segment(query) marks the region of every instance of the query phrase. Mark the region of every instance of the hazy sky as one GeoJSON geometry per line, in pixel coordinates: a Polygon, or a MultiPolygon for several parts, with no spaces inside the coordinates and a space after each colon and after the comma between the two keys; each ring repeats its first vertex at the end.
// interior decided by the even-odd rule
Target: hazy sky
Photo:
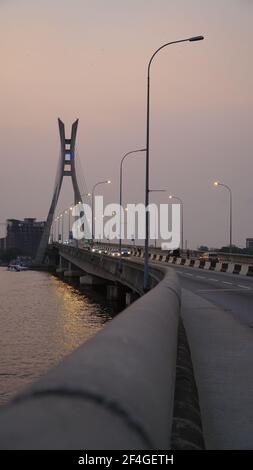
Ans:
{"type": "MultiPolygon", "coordinates": [[[[234,242],[244,247],[246,237],[253,236],[253,87],[252,53],[253,45],[253,0],[7,0],[0,0],[1,104],[0,124],[2,169],[0,179],[1,197],[0,222],[9,217],[21,218],[28,216],[42,219],[46,218],[52,194],[59,151],[57,116],[62,117],[68,128],[75,119],[79,117],[78,150],[89,191],[95,181],[110,178],[113,184],[103,189],[107,202],[118,201],[118,175],[120,158],[125,152],[145,145],[146,81],[147,63],[153,51],[164,43],[194,35],[205,34],[205,41],[171,46],[163,50],[154,62],[152,68],[151,138],[151,188],[166,188],[185,201],[185,237],[192,248],[203,242],[211,246],[224,245],[228,240],[228,195],[226,191],[213,188],[212,183],[216,178],[232,187],[234,203],[234,242]]],[[[125,201],[130,202],[142,202],[144,194],[144,155],[129,160],[125,167],[125,201]]],[[[68,206],[73,198],[70,186],[66,180],[59,208],[68,206]]],[[[152,202],[166,202],[166,194],[153,195],[152,202]]]]}

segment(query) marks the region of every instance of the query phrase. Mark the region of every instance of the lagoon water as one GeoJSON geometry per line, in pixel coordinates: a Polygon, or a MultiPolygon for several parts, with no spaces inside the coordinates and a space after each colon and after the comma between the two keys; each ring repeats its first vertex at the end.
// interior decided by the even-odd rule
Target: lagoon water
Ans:
{"type": "Polygon", "coordinates": [[[19,392],[44,374],[52,367],[61,361],[63,357],[72,351],[102,328],[107,321],[111,319],[112,310],[96,292],[82,293],[76,288],[45,272],[28,271],[20,272],[10,272],[1,267],[0,272],[0,405],[4,404],[19,392]]]}

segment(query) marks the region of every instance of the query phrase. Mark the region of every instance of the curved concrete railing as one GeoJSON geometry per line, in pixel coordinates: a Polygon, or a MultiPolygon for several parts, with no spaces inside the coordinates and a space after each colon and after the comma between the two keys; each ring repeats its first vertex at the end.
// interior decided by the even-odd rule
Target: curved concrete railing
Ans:
{"type": "Polygon", "coordinates": [[[162,281],[154,288],[111,321],[103,330],[73,353],[58,366],[0,412],[0,449],[170,449],[176,366],[178,320],[180,307],[180,289],[175,274],[168,268],[162,281]]]}

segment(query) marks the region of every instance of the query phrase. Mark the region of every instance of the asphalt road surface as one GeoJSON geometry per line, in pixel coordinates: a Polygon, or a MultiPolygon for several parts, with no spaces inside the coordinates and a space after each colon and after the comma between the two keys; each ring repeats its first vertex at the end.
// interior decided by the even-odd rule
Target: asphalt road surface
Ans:
{"type": "Polygon", "coordinates": [[[229,312],[240,322],[250,327],[253,327],[253,278],[234,274],[218,273],[211,271],[206,271],[202,269],[197,269],[170,265],[177,273],[182,287],[211,302],[229,312]]]}

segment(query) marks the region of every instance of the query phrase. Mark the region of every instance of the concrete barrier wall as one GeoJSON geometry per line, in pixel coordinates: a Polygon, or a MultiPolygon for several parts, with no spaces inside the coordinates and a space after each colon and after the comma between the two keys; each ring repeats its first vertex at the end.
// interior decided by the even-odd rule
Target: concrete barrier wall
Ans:
{"type": "Polygon", "coordinates": [[[152,290],[111,321],[103,330],[73,353],[54,369],[0,412],[0,449],[166,449],[170,448],[175,380],[177,348],[177,334],[180,304],[180,289],[174,271],[167,269],[164,279],[152,290]]]}
{"type": "Polygon", "coordinates": [[[222,267],[222,263],[221,262],[217,262],[219,263],[216,263],[215,270],[216,272],[220,272],[222,267]]]}
{"type": "Polygon", "coordinates": [[[225,272],[229,273],[233,273],[235,268],[235,264],[233,263],[229,263],[227,269],[227,271],[225,272]]]}
{"type": "Polygon", "coordinates": [[[222,262],[221,272],[227,272],[228,266],[229,263],[225,262],[222,262]]]}
{"type": "Polygon", "coordinates": [[[201,268],[205,270],[213,270],[217,272],[221,272],[233,274],[239,274],[249,276],[253,276],[253,265],[243,264],[231,262],[224,262],[226,261],[214,263],[209,261],[202,261],[198,259],[178,258],[172,256],[150,253],[150,260],[154,260],[159,261],[171,263],[178,265],[183,265],[187,267],[201,268]]]}
{"type": "MultiPolygon", "coordinates": [[[[253,266],[253,257],[252,255],[233,253],[216,252],[217,257],[219,257],[222,262],[229,262],[231,261],[236,264],[241,264],[241,265],[245,264],[253,266]]],[[[106,249],[118,248],[119,244],[110,242],[111,243],[102,243],[96,245],[106,249]]],[[[150,246],[149,251],[156,254],[164,254],[164,251],[159,247],[150,246]]],[[[203,251],[194,250],[193,253],[195,257],[203,254],[203,251]]],[[[123,243],[122,246],[130,249],[134,248],[132,244],[127,244],[123,243]]],[[[143,245],[135,245],[135,249],[143,249],[143,245]]],[[[185,249],[182,255],[186,256],[185,249]]]]}
{"type": "Polygon", "coordinates": [[[243,265],[242,264],[241,269],[239,273],[241,275],[248,275],[249,267],[248,265],[243,265]]]}

